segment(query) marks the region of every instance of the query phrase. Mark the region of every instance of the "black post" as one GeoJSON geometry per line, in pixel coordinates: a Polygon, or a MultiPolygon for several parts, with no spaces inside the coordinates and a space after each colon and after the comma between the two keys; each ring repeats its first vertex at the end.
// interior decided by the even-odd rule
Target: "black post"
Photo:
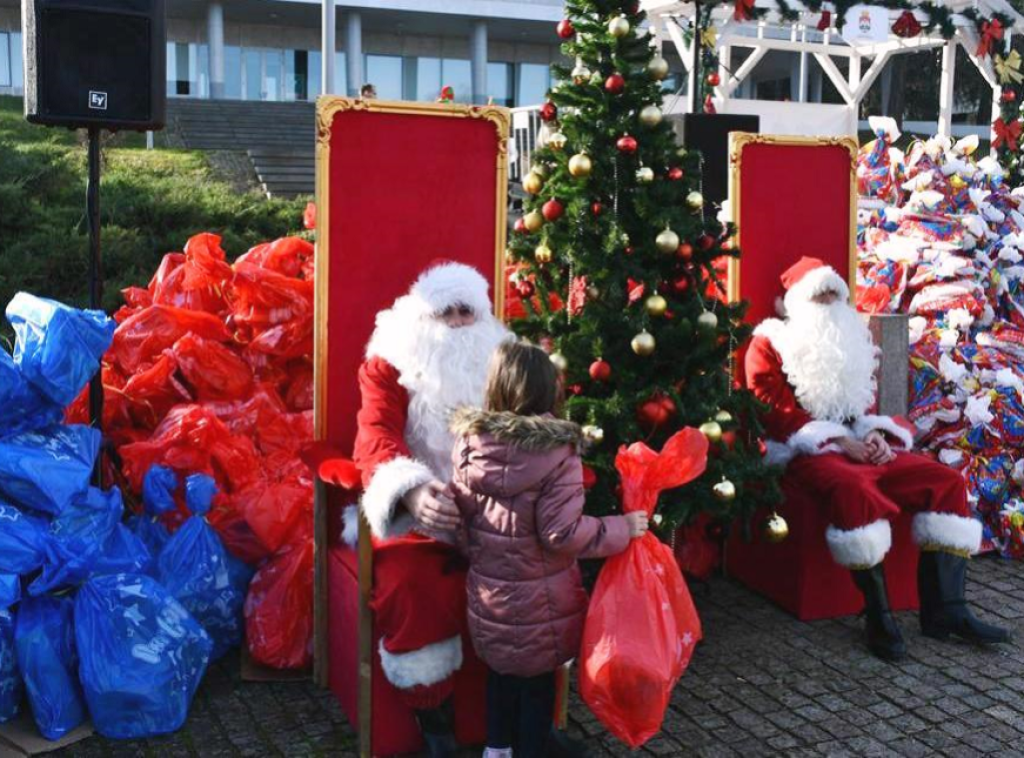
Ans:
{"type": "Polygon", "coordinates": [[[694,2],[694,20],[692,69],[693,73],[693,87],[691,93],[691,113],[702,113],[702,106],[698,99],[702,89],[701,80],[701,23],[700,2],[694,2]]]}
{"type": "MultiPolygon", "coordinates": [[[[87,221],[89,233],[90,262],[89,273],[90,309],[102,309],[103,282],[100,237],[100,207],[99,200],[100,178],[100,128],[89,126],[88,133],[87,221]]],[[[103,394],[102,367],[93,377],[90,384],[90,424],[102,432],[103,394]]],[[[94,472],[94,484],[101,486],[101,454],[94,472]]]]}

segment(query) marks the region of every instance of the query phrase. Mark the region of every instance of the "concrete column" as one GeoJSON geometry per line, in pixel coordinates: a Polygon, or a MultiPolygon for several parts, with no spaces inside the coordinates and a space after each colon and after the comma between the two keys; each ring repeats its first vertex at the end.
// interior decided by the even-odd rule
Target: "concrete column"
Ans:
{"type": "Polygon", "coordinates": [[[346,19],[346,62],[348,86],[348,95],[352,97],[359,96],[361,88],[365,82],[364,78],[363,63],[362,34],[361,14],[357,11],[348,11],[346,19]]]}
{"type": "Polygon", "coordinates": [[[470,56],[471,60],[472,102],[476,104],[485,104],[487,100],[487,67],[488,55],[487,51],[488,39],[486,21],[475,21],[472,26],[471,37],[471,49],[470,56]]]}
{"type": "Polygon", "coordinates": [[[224,11],[222,2],[211,2],[208,7],[208,36],[210,79],[210,99],[223,99],[225,95],[225,64],[224,41],[224,11]]]}
{"type": "Polygon", "coordinates": [[[335,84],[335,53],[336,49],[335,38],[336,23],[335,16],[335,0],[322,0],[321,56],[321,95],[327,95],[336,93],[335,84]]]}

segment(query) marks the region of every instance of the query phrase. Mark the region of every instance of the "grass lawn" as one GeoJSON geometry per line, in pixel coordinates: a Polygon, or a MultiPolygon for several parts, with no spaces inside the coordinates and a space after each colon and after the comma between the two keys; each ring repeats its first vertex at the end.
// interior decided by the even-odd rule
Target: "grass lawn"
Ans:
{"type": "MultiPolygon", "coordinates": [[[[180,250],[191,235],[205,230],[221,234],[229,257],[240,255],[256,243],[300,231],[305,200],[269,200],[258,192],[241,192],[213,175],[204,153],[184,150],[146,150],[144,134],[124,133],[109,138],[104,146],[101,191],[102,251],[106,281],[104,306],[109,312],[119,307],[122,287],[147,284],[165,252],[180,250]]],[[[21,98],[0,97],[0,307],[4,306],[20,289],[77,305],[88,303],[88,236],[85,217],[86,154],[84,139],[74,132],[31,125],[23,119],[21,98]]]]}

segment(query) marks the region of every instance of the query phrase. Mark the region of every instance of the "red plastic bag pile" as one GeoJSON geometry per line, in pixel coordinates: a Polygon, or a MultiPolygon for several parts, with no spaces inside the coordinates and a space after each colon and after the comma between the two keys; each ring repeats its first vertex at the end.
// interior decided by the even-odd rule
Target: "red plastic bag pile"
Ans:
{"type": "MultiPolygon", "coordinates": [[[[634,749],[659,732],[674,687],[686,668],[696,644],[702,637],[701,625],[686,584],[670,548],[651,533],[631,542],[626,551],[607,560],[599,575],[587,615],[581,649],[580,696],[611,733],[634,749]]],[[[639,442],[620,450],[615,461],[623,486],[623,512],[643,510],[652,516],[660,491],[683,485],[701,475],[706,467],[708,444],[706,437],[695,429],[685,428],[669,439],[660,454],[639,442]]]]}
{"type": "MultiPolygon", "coordinates": [[[[300,668],[310,665],[312,644],[312,479],[300,456],[313,438],[313,244],[293,236],[257,246],[230,264],[216,234],[198,234],[189,240],[183,253],[167,253],[148,287],[124,290],[126,305],[114,316],[119,324],[103,365],[105,433],[119,456],[124,484],[138,496],[148,468],[159,463],[183,475],[205,473],[216,478],[220,493],[208,518],[234,556],[258,567],[245,607],[249,651],[256,661],[277,668],[300,668]]],[[[88,423],[88,395],[85,391],[68,410],[69,422],[88,423]]],[[[166,518],[174,529],[188,514],[180,508],[166,518]]]]}

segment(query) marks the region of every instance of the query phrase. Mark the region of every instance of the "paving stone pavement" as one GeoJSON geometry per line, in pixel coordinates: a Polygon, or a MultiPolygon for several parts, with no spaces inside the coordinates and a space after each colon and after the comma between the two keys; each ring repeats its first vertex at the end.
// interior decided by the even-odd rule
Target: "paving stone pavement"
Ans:
{"type": "MultiPolygon", "coordinates": [[[[921,637],[914,613],[898,614],[911,656],[896,666],[876,660],[862,648],[858,618],[806,623],[797,621],[731,580],[719,578],[692,587],[706,635],[677,689],[661,735],[650,741],[642,752],[662,756],[945,756],[961,758],[984,755],[1024,756],[1024,565],[988,556],[972,563],[968,595],[982,617],[1011,626],[1021,643],[985,650],[957,643],[942,643],[921,637]]],[[[115,742],[93,737],[55,755],[90,756],[355,756],[356,737],[331,695],[308,683],[244,683],[238,677],[238,657],[230,657],[210,670],[184,729],[171,736],[144,741],[115,742]]],[[[595,756],[626,756],[630,751],[613,739],[574,695],[570,733],[586,739],[595,756]]]]}

